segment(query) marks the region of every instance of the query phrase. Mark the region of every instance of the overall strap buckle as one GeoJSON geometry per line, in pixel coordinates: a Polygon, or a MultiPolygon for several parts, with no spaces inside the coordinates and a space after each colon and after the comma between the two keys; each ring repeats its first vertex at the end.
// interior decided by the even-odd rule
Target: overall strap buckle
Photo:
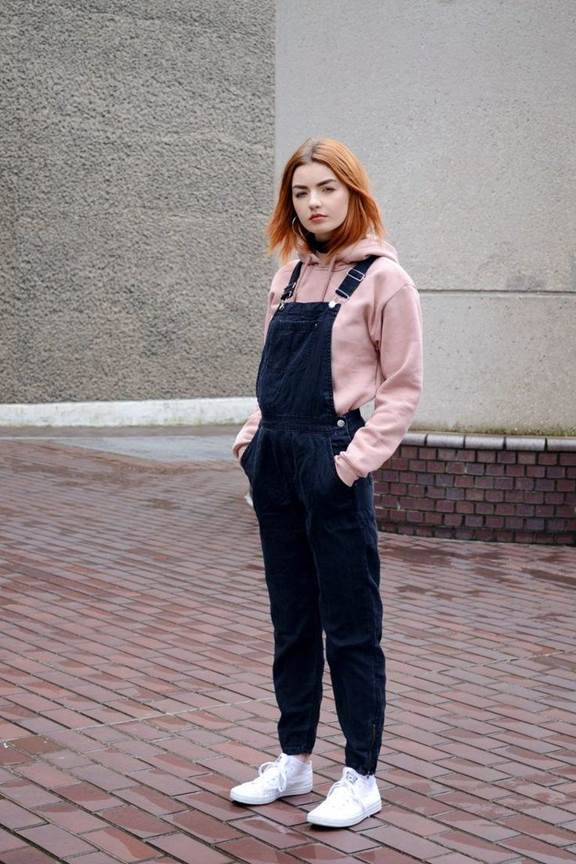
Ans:
{"type": "Polygon", "coordinates": [[[292,272],[287,286],[281,295],[279,308],[283,308],[286,300],[290,298],[293,294],[299,277],[303,263],[300,259],[295,266],[292,272]]]}
{"type": "Polygon", "coordinates": [[[379,256],[372,255],[359,262],[348,271],[344,279],[337,289],[335,293],[347,299],[352,295],[358,286],[364,279],[368,270],[371,265],[379,256]]]}

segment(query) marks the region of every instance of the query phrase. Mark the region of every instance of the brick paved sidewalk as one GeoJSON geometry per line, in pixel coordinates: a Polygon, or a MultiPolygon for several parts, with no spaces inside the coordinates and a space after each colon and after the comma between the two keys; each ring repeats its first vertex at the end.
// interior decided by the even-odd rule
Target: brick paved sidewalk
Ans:
{"type": "Polygon", "coordinates": [[[152,862],[158,864],[365,862],[369,864],[569,862],[576,861],[576,553],[574,549],[420,539],[398,535],[381,535],[384,648],[387,656],[388,704],[378,777],[384,804],[382,812],[350,829],[328,830],[307,825],[305,816],[341,774],[343,747],[326,667],[325,693],[316,751],[314,793],[258,808],[230,803],[228,787],[253,776],[257,765],[277,756],[276,707],[271,681],[272,638],[255,515],[244,499],[247,484],[239,466],[226,460],[176,464],[102,453],[55,442],[0,440],[0,826],[0,863],[13,864],[152,862]]]}

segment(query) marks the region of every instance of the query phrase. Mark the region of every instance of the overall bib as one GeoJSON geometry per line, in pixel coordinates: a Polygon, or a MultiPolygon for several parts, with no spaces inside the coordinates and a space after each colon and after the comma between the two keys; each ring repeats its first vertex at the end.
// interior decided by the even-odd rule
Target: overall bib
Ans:
{"type": "MultiPolygon", "coordinates": [[[[331,365],[331,336],[341,302],[289,302],[303,262],[298,262],[269,325],[257,375],[256,393],[262,419],[240,462],[250,482],[254,509],[258,520],[274,635],[273,681],[279,710],[278,735],[282,751],[287,754],[312,753],[320,714],[324,660],[322,630],[326,635],[326,652],[339,722],[346,741],[346,764],[362,774],[374,773],[381,745],[385,705],[385,658],[381,646],[383,609],[379,591],[380,571],[377,527],[374,513],[372,476],[357,479],[350,488],[337,474],[333,456],[346,448],[364,421],[358,408],[338,417],[334,407],[331,365]]],[[[357,287],[375,257],[369,257],[350,270],[336,292],[345,303],[357,287]]]]}

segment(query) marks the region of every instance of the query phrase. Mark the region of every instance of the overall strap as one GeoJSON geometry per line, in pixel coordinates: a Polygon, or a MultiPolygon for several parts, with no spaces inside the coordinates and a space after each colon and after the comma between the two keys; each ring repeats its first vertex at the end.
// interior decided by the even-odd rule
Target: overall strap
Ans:
{"type": "Polygon", "coordinates": [[[335,293],[347,299],[352,295],[360,283],[365,277],[366,273],[371,265],[379,256],[370,256],[358,262],[349,270],[341,284],[337,288],[335,293]]]}
{"type": "Polygon", "coordinates": [[[299,260],[295,266],[291,274],[289,282],[283,293],[281,297],[281,302],[291,297],[294,292],[297,281],[303,264],[302,260],[299,260]]]}
{"type": "MultiPolygon", "coordinates": [[[[352,295],[360,283],[365,277],[366,273],[371,265],[379,256],[370,256],[356,263],[354,267],[349,270],[341,284],[336,288],[336,293],[347,299],[352,295]]],[[[303,264],[302,260],[299,260],[292,271],[288,284],[280,298],[280,302],[282,303],[291,297],[294,292],[303,264]]]]}

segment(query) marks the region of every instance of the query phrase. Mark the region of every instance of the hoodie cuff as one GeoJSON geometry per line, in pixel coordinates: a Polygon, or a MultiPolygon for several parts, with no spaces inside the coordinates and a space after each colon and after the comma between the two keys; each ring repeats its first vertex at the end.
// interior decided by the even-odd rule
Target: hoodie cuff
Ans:
{"type": "Polygon", "coordinates": [[[336,471],[341,480],[348,486],[352,486],[355,481],[359,479],[357,474],[355,474],[346,461],[341,458],[340,454],[335,455],[335,463],[336,471]]]}
{"type": "Polygon", "coordinates": [[[237,459],[238,459],[239,462],[241,458],[244,451],[247,447],[249,442],[241,445],[234,446],[233,448],[233,452],[237,459]]]}

